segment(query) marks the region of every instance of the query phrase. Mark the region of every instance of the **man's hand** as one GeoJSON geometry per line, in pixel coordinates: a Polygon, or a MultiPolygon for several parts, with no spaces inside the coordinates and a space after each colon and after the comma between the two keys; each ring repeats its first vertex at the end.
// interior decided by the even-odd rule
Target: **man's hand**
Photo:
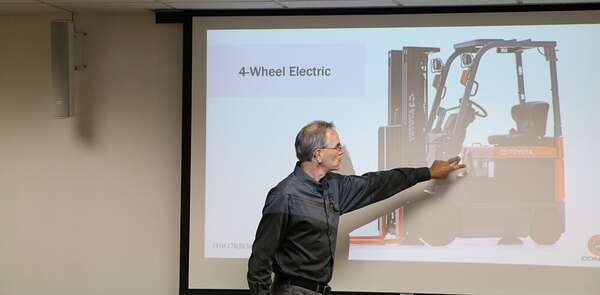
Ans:
{"type": "Polygon", "coordinates": [[[430,173],[432,179],[443,179],[447,178],[450,173],[456,170],[461,169],[467,166],[463,164],[459,164],[460,160],[461,160],[459,156],[457,156],[445,161],[439,160],[435,160],[432,165],[429,169],[430,173]]]}

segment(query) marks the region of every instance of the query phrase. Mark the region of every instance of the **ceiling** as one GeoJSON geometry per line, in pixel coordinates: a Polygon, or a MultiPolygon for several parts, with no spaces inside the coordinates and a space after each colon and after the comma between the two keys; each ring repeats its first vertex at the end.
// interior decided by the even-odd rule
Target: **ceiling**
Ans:
{"type": "Polygon", "coordinates": [[[459,6],[512,5],[545,4],[559,4],[568,3],[572,4],[595,3],[600,3],[600,1],[578,0],[456,0],[452,1],[448,0],[325,0],[321,1],[313,0],[0,0],[0,15],[46,14],[51,13],[78,12],[89,12],[104,11],[108,12],[129,11],[147,11],[159,9],[277,9],[318,8],[349,8],[372,7],[404,7],[459,6]]]}

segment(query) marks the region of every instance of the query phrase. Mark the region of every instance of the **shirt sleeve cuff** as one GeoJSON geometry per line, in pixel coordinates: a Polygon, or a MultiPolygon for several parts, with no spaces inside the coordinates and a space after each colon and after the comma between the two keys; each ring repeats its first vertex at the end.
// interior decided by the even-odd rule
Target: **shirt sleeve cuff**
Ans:
{"type": "Polygon", "coordinates": [[[431,177],[430,172],[428,167],[422,167],[416,169],[416,178],[418,182],[421,182],[426,181],[431,179],[431,177]]]}

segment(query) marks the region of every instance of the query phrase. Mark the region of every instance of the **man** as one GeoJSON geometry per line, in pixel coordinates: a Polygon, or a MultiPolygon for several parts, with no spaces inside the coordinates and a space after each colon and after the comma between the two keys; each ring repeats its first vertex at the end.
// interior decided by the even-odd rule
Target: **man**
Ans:
{"type": "Polygon", "coordinates": [[[330,172],[339,169],[344,152],[333,123],[321,121],[313,121],[301,129],[296,138],[295,145],[298,162],[293,172],[276,186],[269,191],[263,210],[263,215],[258,227],[249,262],[247,278],[252,295],[315,294],[328,294],[330,289],[327,283],[331,281],[339,216],[387,198],[422,181],[446,178],[452,171],[466,167],[459,163],[460,158],[456,157],[446,161],[435,161],[430,168],[399,168],[386,171],[367,173],[361,176],[345,176],[330,172]],[[275,272],[275,279],[272,283],[271,274],[275,272]]]}

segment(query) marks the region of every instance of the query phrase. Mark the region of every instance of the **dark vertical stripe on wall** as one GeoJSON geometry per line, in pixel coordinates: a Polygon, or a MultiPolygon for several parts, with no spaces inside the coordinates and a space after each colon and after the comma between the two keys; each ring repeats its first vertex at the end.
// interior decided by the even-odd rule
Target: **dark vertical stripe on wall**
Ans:
{"type": "Polygon", "coordinates": [[[192,32],[193,30],[192,17],[185,15],[183,22],[182,71],[182,121],[181,144],[182,151],[181,162],[181,196],[180,227],[180,270],[179,295],[185,295],[188,289],[189,275],[189,243],[190,221],[190,196],[191,138],[192,86],[192,32]]]}

